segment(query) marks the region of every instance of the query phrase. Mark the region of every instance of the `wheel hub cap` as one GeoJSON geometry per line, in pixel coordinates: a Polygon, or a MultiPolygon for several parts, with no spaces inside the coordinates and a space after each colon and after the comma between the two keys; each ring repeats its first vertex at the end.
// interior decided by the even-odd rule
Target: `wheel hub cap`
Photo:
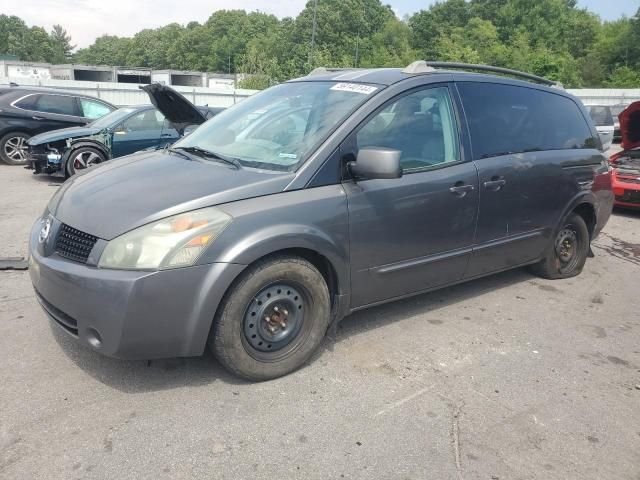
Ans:
{"type": "Polygon", "coordinates": [[[100,156],[93,152],[81,152],[74,158],[73,165],[76,170],[87,168],[97,164],[101,162],[100,156]]]}
{"type": "Polygon", "coordinates": [[[295,338],[301,327],[305,309],[303,297],[298,289],[291,285],[283,284],[276,284],[265,288],[258,293],[248,306],[243,322],[243,329],[245,338],[251,347],[262,352],[272,352],[283,348],[295,338]]]}
{"type": "Polygon", "coordinates": [[[563,263],[567,263],[571,261],[575,254],[576,250],[577,237],[575,232],[569,229],[563,229],[559,234],[556,241],[556,252],[559,258],[563,263]]]}

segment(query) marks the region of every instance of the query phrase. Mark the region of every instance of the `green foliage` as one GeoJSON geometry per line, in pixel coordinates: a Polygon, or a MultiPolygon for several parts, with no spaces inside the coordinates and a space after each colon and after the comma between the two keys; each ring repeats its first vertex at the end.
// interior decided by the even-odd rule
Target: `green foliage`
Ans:
{"type": "MultiPolygon", "coordinates": [[[[76,63],[99,64],[249,74],[239,83],[246,88],[263,88],[286,79],[303,75],[317,66],[340,67],[381,67],[404,66],[417,59],[428,59],[490,64],[520,69],[560,81],[569,87],[640,87],[640,8],[635,17],[606,22],[587,10],[578,8],[575,0],[441,0],[403,20],[398,19],[389,6],[378,0],[317,0],[315,42],[311,48],[314,2],[310,0],[297,17],[280,19],[264,13],[239,10],[220,10],[213,13],[203,25],[193,21],[184,26],[174,23],[155,29],[144,29],[130,38],[101,36],[91,46],[78,50],[72,58],[76,63]]],[[[69,60],[74,47],[66,31],[57,24],[49,35],[40,27],[28,27],[19,17],[0,15],[0,53],[14,54],[25,60],[58,63],[69,60]]]]}

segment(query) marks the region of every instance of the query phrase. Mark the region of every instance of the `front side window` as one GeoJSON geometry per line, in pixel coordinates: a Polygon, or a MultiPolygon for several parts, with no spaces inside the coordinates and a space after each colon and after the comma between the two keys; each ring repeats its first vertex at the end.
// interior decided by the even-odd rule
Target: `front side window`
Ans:
{"type": "Polygon", "coordinates": [[[112,111],[108,106],[100,102],[95,101],[88,99],[80,98],[80,103],[83,117],[91,119],[97,119],[104,116],[112,111]]]}
{"type": "Polygon", "coordinates": [[[311,155],[323,140],[357,108],[381,90],[380,86],[365,84],[324,81],[281,83],[249,98],[217,115],[175,145],[175,148],[196,147],[237,159],[242,166],[283,171],[293,171],[311,155]]]}
{"type": "Polygon", "coordinates": [[[579,107],[570,99],[564,96],[532,88],[493,83],[461,82],[458,86],[463,102],[470,130],[474,158],[478,159],[525,152],[569,149],[594,148],[597,144],[579,107]]]}
{"type": "Polygon", "coordinates": [[[382,147],[395,149],[401,151],[401,164],[404,170],[418,169],[459,160],[458,135],[452,104],[447,87],[436,87],[416,91],[391,102],[366,122],[356,135],[357,148],[372,147],[382,147]]]}
{"type": "Polygon", "coordinates": [[[124,121],[122,125],[122,129],[127,132],[144,131],[162,130],[164,120],[164,116],[159,111],[154,109],[146,110],[133,115],[124,121]]]}
{"type": "Polygon", "coordinates": [[[75,102],[74,97],[63,95],[58,95],[42,94],[37,99],[34,110],[41,112],[56,114],[76,116],[75,102]]]}

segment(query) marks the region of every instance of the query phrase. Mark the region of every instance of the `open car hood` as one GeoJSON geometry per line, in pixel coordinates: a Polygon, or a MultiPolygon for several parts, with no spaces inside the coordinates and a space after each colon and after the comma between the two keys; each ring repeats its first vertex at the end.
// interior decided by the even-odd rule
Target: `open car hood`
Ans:
{"type": "Polygon", "coordinates": [[[620,125],[621,139],[621,145],[624,150],[630,150],[640,147],[640,100],[632,103],[618,115],[620,125]]]}
{"type": "Polygon", "coordinates": [[[205,116],[188,100],[181,94],[170,87],[162,84],[155,83],[139,87],[149,95],[151,102],[180,133],[189,125],[200,125],[206,121],[205,116]]]}

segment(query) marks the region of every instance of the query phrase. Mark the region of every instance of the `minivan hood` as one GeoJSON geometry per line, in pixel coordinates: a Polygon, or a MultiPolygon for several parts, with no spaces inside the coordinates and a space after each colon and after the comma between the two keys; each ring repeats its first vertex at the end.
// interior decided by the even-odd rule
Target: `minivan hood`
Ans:
{"type": "Polygon", "coordinates": [[[89,126],[83,126],[81,127],[73,127],[55,130],[39,134],[32,137],[27,141],[28,145],[35,146],[67,139],[70,138],[76,138],[88,136],[96,134],[100,132],[101,128],[93,128],[89,126]]]}
{"type": "Polygon", "coordinates": [[[624,150],[628,150],[640,147],[640,100],[632,103],[624,110],[618,116],[620,124],[621,141],[621,145],[624,150]]]}
{"type": "Polygon", "coordinates": [[[170,122],[180,131],[180,128],[184,129],[188,125],[200,125],[206,121],[205,116],[188,100],[181,94],[170,87],[162,84],[155,83],[139,87],[148,94],[152,103],[165,117],[170,122]]]}
{"type": "Polygon", "coordinates": [[[115,159],[88,170],[86,174],[75,176],[63,184],[49,203],[49,211],[60,221],[75,228],[103,239],[109,240],[137,227],[168,216],[192,210],[239,200],[282,192],[293,178],[295,174],[283,172],[270,172],[246,168],[240,169],[215,161],[196,158],[190,159],[166,150],[148,152],[142,152],[129,156],[115,159]]]}

